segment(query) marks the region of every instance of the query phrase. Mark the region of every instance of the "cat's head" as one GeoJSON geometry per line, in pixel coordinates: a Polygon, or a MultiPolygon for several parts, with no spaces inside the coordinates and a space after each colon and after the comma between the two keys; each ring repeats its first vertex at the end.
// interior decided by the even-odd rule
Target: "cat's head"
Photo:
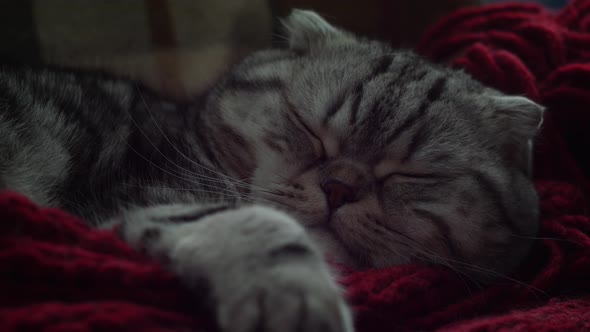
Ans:
{"type": "Polygon", "coordinates": [[[295,10],[284,22],[289,47],[255,53],[236,66],[221,83],[210,102],[206,119],[216,128],[222,164],[234,175],[251,182],[251,197],[261,202],[271,202],[290,211],[338,258],[360,265],[380,267],[415,261],[436,262],[450,265],[468,273],[488,275],[510,271],[524,257],[537,230],[538,200],[530,178],[531,142],[542,120],[543,108],[524,97],[508,96],[482,85],[463,72],[434,65],[410,52],[393,51],[387,44],[361,39],[332,26],[314,12],[295,10]]]}

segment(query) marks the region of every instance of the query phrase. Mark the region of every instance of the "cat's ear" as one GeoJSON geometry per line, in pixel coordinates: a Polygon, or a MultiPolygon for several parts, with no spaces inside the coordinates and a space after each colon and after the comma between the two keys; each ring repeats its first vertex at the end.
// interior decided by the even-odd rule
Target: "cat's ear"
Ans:
{"type": "Polygon", "coordinates": [[[337,44],[354,43],[356,39],[353,35],[347,32],[333,26],[316,13],[309,10],[293,9],[290,15],[281,21],[286,33],[290,49],[303,52],[323,47],[328,44],[337,44]]]}
{"type": "Polygon", "coordinates": [[[503,154],[507,159],[512,161],[528,174],[531,174],[532,168],[532,155],[533,139],[541,127],[543,121],[544,107],[524,97],[518,96],[502,96],[493,96],[494,111],[491,119],[495,126],[498,134],[497,138],[503,154]]]}
{"type": "Polygon", "coordinates": [[[512,136],[514,140],[525,142],[533,138],[541,126],[543,121],[544,107],[536,103],[525,97],[519,96],[511,96],[502,95],[498,96],[492,96],[494,108],[493,119],[500,127],[505,126],[506,133],[512,136]]]}

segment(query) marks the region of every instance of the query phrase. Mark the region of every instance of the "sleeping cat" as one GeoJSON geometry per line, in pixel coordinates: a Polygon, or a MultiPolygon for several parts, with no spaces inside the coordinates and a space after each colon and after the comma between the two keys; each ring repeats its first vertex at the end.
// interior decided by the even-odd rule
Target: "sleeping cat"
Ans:
{"type": "Polygon", "coordinates": [[[130,245],[158,259],[183,280],[189,288],[208,289],[208,298],[222,331],[353,331],[352,316],[324,258],[360,268],[379,268],[411,262],[440,263],[479,280],[510,272],[525,257],[537,228],[537,198],[530,179],[532,140],[542,120],[543,108],[522,96],[508,96],[480,84],[464,73],[430,63],[410,52],[396,51],[382,43],[362,39],[332,26],[312,11],[295,10],[284,22],[289,47],[257,52],[233,67],[207,95],[189,104],[171,103],[133,82],[90,73],[79,73],[58,69],[2,66],[0,75],[0,188],[21,192],[40,204],[59,207],[82,217],[97,227],[115,227],[130,245]]]}

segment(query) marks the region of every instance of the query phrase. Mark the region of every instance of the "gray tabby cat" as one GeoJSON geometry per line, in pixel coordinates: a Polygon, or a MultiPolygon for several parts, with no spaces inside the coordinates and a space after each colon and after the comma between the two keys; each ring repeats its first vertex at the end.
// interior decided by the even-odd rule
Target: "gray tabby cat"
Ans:
{"type": "Polygon", "coordinates": [[[530,242],[522,238],[535,235],[537,228],[537,199],[530,177],[532,140],[542,120],[543,108],[523,97],[509,96],[481,85],[464,73],[434,65],[411,53],[395,51],[383,43],[363,40],[332,26],[313,12],[296,10],[285,21],[289,48],[257,52],[236,66],[202,99],[186,105],[174,104],[130,82],[92,74],[75,73],[63,70],[2,67],[0,75],[0,187],[21,192],[40,204],[61,207],[103,228],[121,224],[120,233],[129,244],[161,260],[190,287],[207,288],[220,326],[225,331],[353,331],[351,313],[323,257],[358,267],[383,267],[411,262],[441,263],[466,274],[483,279],[513,270],[529,250],[530,242]]]}

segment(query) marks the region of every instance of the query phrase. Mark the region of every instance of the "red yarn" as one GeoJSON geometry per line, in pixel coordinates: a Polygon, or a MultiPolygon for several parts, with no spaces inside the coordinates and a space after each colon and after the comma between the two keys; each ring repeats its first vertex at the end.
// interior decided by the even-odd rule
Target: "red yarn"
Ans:
{"type": "Polygon", "coordinates": [[[590,113],[587,109],[590,104],[590,0],[574,0],[561,13],[553,14],[536,4],[502,4],[464,9],[448,16],[430,29],[423,37],[418,47],[419,52],[437,62],[445,62],[464,69],[482,82],[508,93],[525,95],[547,107],[544,126],[537,145],[536,175],[538,179],[561,180],[575,184],[586,193],[590,192],[590,155],[585,147],[590,141],[590,131],[586,130],[590,122],[590,113]]]}
{"type": "MultiPolygon", "coordinates": [[[[448,16],[426,33],[419,46],[419,52],[439,62],[448,62],[469,72],[480,80],[503,91],[527,96],[548,107],[536,154],[536,183],[542,205],[540,237],[531,255],[511,279],[502,278],[494,285],[481,287],[444,268],[409,265],[380,270],[349,272],[341,280],[347,288],[349,301],[355,307],[358,331],[409,331],[420,330],[471,331],[507,330],[514,331],[590,331],[590,202],[585,195],[590,192],[590,27],[590,0],[573,1],[561,13],[553,14],[536,5],[508,4],[465,9],[448,16]]],[[[130,249],[111,232],[87,229],[79,220],[59,210],[39,208],[17,193],[0,193],[0,331],[109,331],[213,331],[210,317],[196,305],[199,294],[188,294],[176,279],[153,262],[130,249]]]]}

